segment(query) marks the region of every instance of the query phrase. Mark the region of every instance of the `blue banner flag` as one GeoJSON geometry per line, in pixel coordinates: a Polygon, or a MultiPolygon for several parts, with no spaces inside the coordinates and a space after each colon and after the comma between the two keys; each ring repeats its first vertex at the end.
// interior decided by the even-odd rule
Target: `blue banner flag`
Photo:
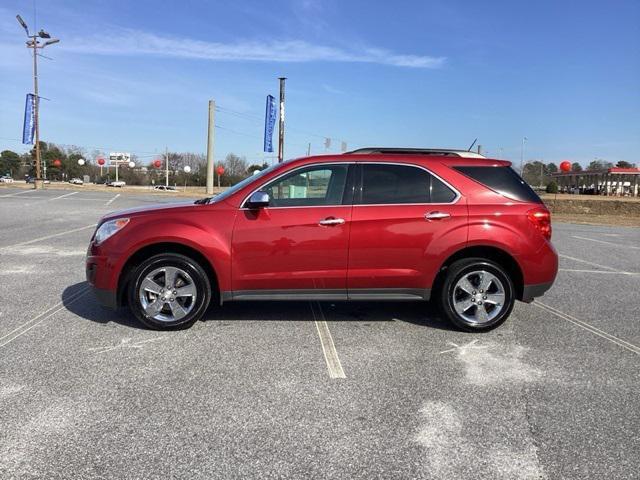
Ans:
{"type": "Polygon", "coordinates": [[[263,152],[273,152],[273,134],[275,125],[276,117],[275,99],[272,95],[268,95],[266,99],[265,123],[264,138],[264,145],[263,152]]]}
{"type": "Polygon", "coordinates": [[[35,122],[35,103],[36,99],[35,95],[30,93],[26,95],[25,111],[24,114],[23,135],[22,144],[34,144],[35,122]]]}

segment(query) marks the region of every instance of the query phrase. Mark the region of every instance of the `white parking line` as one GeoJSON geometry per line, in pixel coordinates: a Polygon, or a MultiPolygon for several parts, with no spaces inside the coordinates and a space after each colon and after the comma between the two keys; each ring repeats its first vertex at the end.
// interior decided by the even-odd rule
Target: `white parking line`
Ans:
{"type": "Polygon", "coordinates": [[[120,194],[116,194],[115,196],[108,201],[107,201],[105,205],[109,205],[114,201],[120,196],[120,194]]]}
{"type": "Polygon", "coordinates": [[[67,306],[75,302],[89,290],[89,286],[84,288],[73,294],[68,298],[56,304],[40,314],[11,331],[0,338],[0,347],[3,347],[29,331],[36,326],[60,311],[66,309],[67,306]]]}
{"type": "Polygon", "coordinates": [[[64,198],[69,197],[78,193],[80,192],[70,192],[72,193],[64,194],[62,195],[51,199],[52,201],[55,200],[64,198]]]}
{"type": "Polygon", "coordinates": [[[612,242],[594,239],[586,237],[578,236],[572,236],[572,238],[584,240],[602,244],[620,247],[633,249],[640,250],[640,247],[628,245],[620,244],[612,242]]]}
{"type": "Polygon", "coordinates": [[[20,246],[27,245],[49,239],[68,234],[73,233],[95,227],[95,224],[91,224],[86,226],[49,235],[26,241],[11,245],[3,246],[0,247],[0,251],[20,246]]]}
{"type": "Polygon", "coordinates": [[[619,271],[606,271],[598,270],[576,269],[569,269],[559,268],[558,271],[565,272],[583,273],[606,274],[617,274],[631,276],[640,276],[640,273],[635,272],[619,271]]]}
{"type": "Polygon", "coordinates": [[[632,344],[612,335],[597,328],[579,319],[550,306],[539,301],[536,301],[531,304],[545,311],[588,331],[605,339],[619,346],[639,355],[640,355],[640,347],[632,344]]]}
{"type": "Polygon", "coordinates": [[[616,272],[620,272],[619,271],[611,267],[599,264],[585,260],[570,256],[562,254],[559,254],[559,257],[564,258],[578,262],[593,266],[607,270],[616,272]]]}
{"type": "Polygon", "coordinates": [[[34,189],[28,189],[30,190],[26,190],[19,192],[11,194],[2,195],[1,198],[5,198],[12,197],[23,194],[27,193],[31,193],[37,191],[34,189]]]}
{"type": "Polygon", "coordinates": [[[310,306],[315,322],[316,327],[321,343],[330,378],[346,378],[345,374],[338,356],[332,336],[329,329],[321,306],[319,302],[310,302],[310,306]]]}

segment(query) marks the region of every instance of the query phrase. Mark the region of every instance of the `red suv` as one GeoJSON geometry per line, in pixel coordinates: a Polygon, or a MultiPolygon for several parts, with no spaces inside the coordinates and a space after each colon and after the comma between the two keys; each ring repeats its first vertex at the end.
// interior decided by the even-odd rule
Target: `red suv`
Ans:
{"type": "Polygon", "coordinates": [[[435,300],[444,315],[459,328],[472,331],[486,331],[502,323],[509,315],[516,299],[529,302],[550,288],[557,274],[557,254],[551,243],[550,214],[538,196],[505,161],[487,159],[477,154],[447,150],[363,149],[341,155],[300,158],[272,166],[217,195],[191,203],[146,207],[111,213],[102,218],[90,243],[86,264],[87,279],[102,304],[115,307],[127,304],[139,320],[153,329],[187,328],[203,316],[208,305],[240,300],[435,300]]]}

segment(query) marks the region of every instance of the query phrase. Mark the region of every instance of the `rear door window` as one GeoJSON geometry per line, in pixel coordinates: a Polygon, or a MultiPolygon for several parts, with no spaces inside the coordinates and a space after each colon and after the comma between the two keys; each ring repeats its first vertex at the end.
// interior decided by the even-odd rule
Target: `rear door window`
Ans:
{"type": "Polygon", "coordinates": [[[477,182],[506,197],[517,201],[537,203],[542,203],[540,198],[526,182],[510,167],[478,166],[461,166],[453,168],[477,182]]]}

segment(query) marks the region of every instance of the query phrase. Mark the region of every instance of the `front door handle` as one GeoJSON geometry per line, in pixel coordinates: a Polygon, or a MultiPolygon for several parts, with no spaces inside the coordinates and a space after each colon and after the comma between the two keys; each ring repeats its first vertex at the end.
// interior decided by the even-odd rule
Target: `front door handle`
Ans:
{"type": "Polygon", "coordinates": [[[451,214],[444,212],[437,211],[433,211],[433,212],[426,213],[424,216],[427,221],[435,220],[439,220],[451,217],[451,214]]]}
{"type": "Polygon", "coordinates": [[[327,226],[340,225],[345,223],[345,220],[341,218],[329,217],[319,221],[319,225],[323,226],[327,226]]]}

